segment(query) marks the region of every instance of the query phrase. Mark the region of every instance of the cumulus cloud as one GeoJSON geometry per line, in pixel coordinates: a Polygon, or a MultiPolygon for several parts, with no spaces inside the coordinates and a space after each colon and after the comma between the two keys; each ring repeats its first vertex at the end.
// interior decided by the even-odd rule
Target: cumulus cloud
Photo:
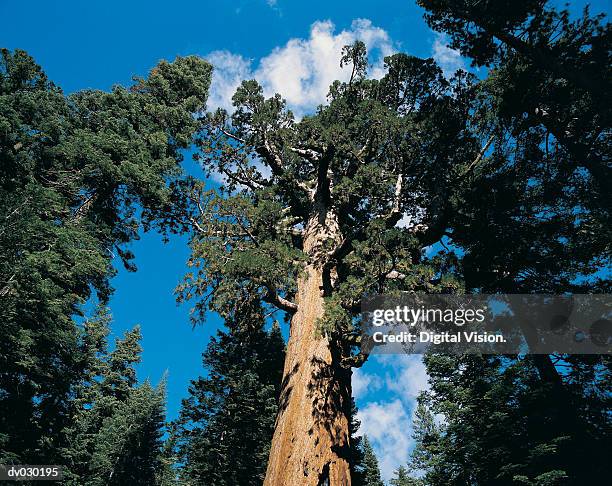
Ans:
{"type": "Polygon", "coordinates": [[[388,390],[396,393],[398,397],[405,403],[412,405],[421,392],[429,389],[428,379],[428,375],[421,355],[392,355],[393,360],[392,365],[392,371],[386,373],[386,386],[388,390]]]}
{"type": "Polygon", "coordinates": [[[352,380],[352,388],[354,399],[360,399],[364,397],[369,393],[380,389],[382,385],[380,377],[375,375],[364,372],[362,368],[358,368],[353,371],[352,380]]]}
{"type": "Polygon", "coordinates": [[[214,67],[213,77],[209,94],[208,105],[209,109],[224,108],[230,111],[232,104],[231,99],[237,87],[243,80],[251,78],[250,61],[239,55],[226,51],[214,51],[207,56],[207,59],[214,67]]]}
{"type": "Polygon", "coordinates": [[[459,51],[452,49],[448,46],[449,41],[447,35],[438,33],[434,41],[432,48],[432,56],[436,61],[443,71],[446,77],[452,76],[456,70],[460,69],[467,70],[466,64],[459,51]]]}
{"type": "Polygon", "coordinates": [[[358,411],[357,417],[361,422],[359,433],[367,436],[374,448],[378,458],[383,479],[388,480],[393,476],[393,472],[401,465],[405,465],[408,461],[410,452],[414,445],[411,435],[411,416],[407,413],[406,409],[399,399],[386,402],[370,402],[358,411]]]}
{"type": "Polygon", "coordinates": [[[364,372],[362,367],[353,374],[353,391],[359,407],[358,418],[361,422],[359,434],[366,434],[370,440],[378,457],[382,476],[386,479],[391,478],[398,467],[407,463],[414,445],[412,434],[416,399],[420,392],[429,388],[428,377],[421,355],[373,355],[365,365],[370,371],[364,372]],[[371,400],[368,392],[376,390],[376,400],[371,400]]]}
{"type": "Polygon", "coordinates": [[[363,41],[368,48],[371,64],[368,75],[379,79],[384,73],[383,58],[394,52],[394,45],[387,32],[381,28],[374,26],[369,19],[358,19],[353,21],[350,28],[337,33],[334,24],[330,21],[318,21],[312,24],[308,39],[292,38],[283,46],[277,47],[264,57],[254,66],[252,62],[238,54],[225,51],[216,51],[207,56],[215,67],[209,104],[209,108],[223,107],[227,109],[231,109],[231,96],[242,79],[256,79],[262,86],[267,97],[279,92],[286,100],[290,108],[299,116],[313,111],[319,104],[324,103],[331,83],[335,80],[347,81],[350,76],[350,67],[340,68],[340,60],[343,47],[359,40],[363,41]]]}

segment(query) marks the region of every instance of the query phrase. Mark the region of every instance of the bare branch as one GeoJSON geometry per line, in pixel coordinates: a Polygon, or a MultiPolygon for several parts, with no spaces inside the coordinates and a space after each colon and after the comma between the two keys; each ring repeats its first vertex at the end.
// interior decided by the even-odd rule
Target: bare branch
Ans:
{"type": "Polygon", "coordinates": [[[399,213],[401,208],[401,195],[403,184],[403,173],[399,173],[397,178],[395,188],[393,204],[392,209],[392,213],[399,213]]]}
{"type": "Polygon", "coordinates": [[[265,134],[262,135],[263,141],[263,145],[256,148],[257,153],[264,158],[270,167],[274,175],[281,176],[284,172],[282,160],[280,156],[268,140],[265,134]]]}
{"type": "Polygon", "coordinates": [[[95,191],[90,194],[77,209],[72,217],[72,221],[76,223],[80,222],[91,208],[97,197],[97,193],[95,191]]]}
{"type": "Polygon", "coordinates": [[[407,276],[407,275],[396,270],[392,270],[385,275],[385,278],[391,280],[402,280],[408,277],[407,276]]]}
{"type": "Polygon", "coordinates": [[[321,159],[322,154],[315,150],[311,149],[305,149],[293,147],[290,147],[289,150],[309,160],[313,161],[317,161],[321,159]]]}
{"type": "Polygon", "coordinates": [[[16,276],[16,274],[14,274],[6,281],[6,285],[1,289],[0,290],[0,297],[3,297],[7,295],[16,276]]]}
{"type": "Polygon", "coordinates": [[[472,161],[465,171],[461,174],[461,178],[466,176],[480,163],[484,156],[494,139],[494,133],[489,138],[486,143],[478,154],[476,158],[472,161]]]}
{"type": "Polygon", "coordinates": [[[262,181],[257,181],[249,178],[244,174],[244,170],[241,170],[240,173],[236,172],[232,172],[226,168],[220,168],[221,172],[232,181],[237,184],[247,187],[253,191],[264,188],[269,185],[262,181]]]}
{"type": "Polygon", "coordinates": [[[220,131],[226,136],[240,143],[244,144],[245,142],[245,140],[228,131],[222,127],[220,127],[220,131]]]}
{"type": "Polygon", "coordinates": [[[366,152],[369,148],[372,142],[372,138],[370,137],[369,137],[361,148],[355,155],[357,159],[363,162],[362,158],[365,154],[366,152]]]}
{"type": "Polygon", "coordinates": [[[290,301],[279,295],[277,291],[268,285],[266,283],[267,294],[263,300],[273,305],[286,312],[294,313],[298,310],[298,305],[290,301]]]}

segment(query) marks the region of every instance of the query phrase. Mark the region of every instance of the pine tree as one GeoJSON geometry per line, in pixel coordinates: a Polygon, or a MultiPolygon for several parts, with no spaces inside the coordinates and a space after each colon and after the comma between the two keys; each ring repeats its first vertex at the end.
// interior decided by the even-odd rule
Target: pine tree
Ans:
{"type": "Polygon", "coordinates": [[[109,279],[115,274],[111,262],[114,253],[133,270],[132,255],[126,246],[169,200],[168,181],[180,174],[181,150],[188,147],[200,121],[193,115],[205,107],[212,66],[196,57],[178,58],[172,63],[162,62],[144,79],[137,79],[130,88],[115,86],[111,92],[91,90],[65,95],[24,51],[1,50],[0,63],[0,318],[3,336],[0,359],[0,463],[62,464],[58,452],[65,444],[61,431],[70,425],[72,398],[83,373],[78,328],[73,318],[82,314],[82,304],[94,295],[104,304],[111,294],[109,279]]]}
{"type": "Polygon", "coordinates": [[[363,478],[363,486],[385,486],[382,480],[377,457],[366,435],[364,435],[362,440],[363,454],[363,466],[361,474],[363,478]]]}
{"type": "Polygon", "coordinates": [[[391,486],[422,486],[423,484],[420,480],[409,476],[408,471],[404,466],[400,466],[394,473],[395,477],[390,480],[389,482],[391,486]]]}
{"type": "Polygon", "coordinates": [[[264,477],[276,413],[284,353],[284,344],[278,325],[274,325],[269,331],[265,331],[263,313],[257,307],[241,310],[227,322],[229,331],[219,331],[211,341],[203,355],[203,363],[208,375],[194,380],[189,388],[189,397],[184,400],[174,436],[178,446],[181,480],[194,485],[260,486],[264,477]]]}
{"type": "Polygon", "coordinates": [[[65,484],[83,486],[138,484],[147,485],[161,484],[159,478],[162,473],[162,454],[165,408],[165,395],[163,382],[155,389],[146,382],[138,387],[134,367],[140,360],[141,348],[139,342],[141,337],[139,327],[126,332],[122,339],[117,339],[113,351],[109,352],[107,347],[110,319],[107,309],[101,308],[97,317],[85,323],[80,346],[86,359],[85,371],[77,388],[70,424],[63,432],[66,437],[67,445],[59,452],[67,467],[65,484]]]}
{"type": "Polygon", "coordinates": [[[567,415],[567,405],[552,403],[549,385],[542,380],[532,360],[526,358],[487,356],[454,356],[432,355],[425,359],[432,389],[422,397],[415,423],[415,439],[417,444],[413,454],[412,469],[423,471],[425,485],[449,485],[480,484],[484,485],[539,484],[598,484],[606,474],[605,444],[608,440],[610,387],[605,368],[599,368],[600,375],[580,382],[572,379],[569,372],[565,382],[574,411],[572,415],[567,415]],[[443,422],[439,427],[434,424],[432,412],[443,416],[443,422]]]}

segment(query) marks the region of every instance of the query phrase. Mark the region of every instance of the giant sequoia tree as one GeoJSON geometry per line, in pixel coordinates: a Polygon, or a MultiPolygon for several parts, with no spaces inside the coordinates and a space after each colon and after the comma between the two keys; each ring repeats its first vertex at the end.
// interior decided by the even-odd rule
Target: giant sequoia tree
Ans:
{"type": "Polygon", "coordinates": [[[422,249],[440,240],[447,228],[455,200],[484,156],[483,145],[470,129],[469,107],[474,93],[471,78],[462,73],[448,83],[434,62],[399,54],[386,59],[388,73],[380,80],[366,79],[366,47],[358,43],[345,49],[342,61],[352,68],[352,78],[346,83],[335,82],[330,89],[329,105],[320,107],[316,114],[296,122],[278,95],[265,99],[256,81],[244,81],[233,98],[236,110],[230,121],[223,111],[210,116],[201,137],[199,158],[206,169],[223,174],[227,182],[219,191],[206,191],[201,183],[192,180],[175,185],[184,206],[175,205],[172,224],[193,229],[191,265],[195,268],[181,288],[183,298],[198,297],[194,319],[202,319],[208,307],[223,314],[258,298],[290,315],[290,336],[287,349],[277,422],[272,444],[265,485],[350,484],[349,439],[351,365],[359,365],[363,358],[354,351],[360,334],[353,321],[363,295],[398,288],[431,292],[454,291],[460,285],[453,277],[455,261],[439,257],[427,259],[422,249]]]}
{"type": "Polygon", "coordinates": [[[72,317],[81,313],[81,305],[94,294],[104,303],[110,295],[109,279],[113,274],[112,259],[115,253],[129,268],[133,265],[126,244],[135,238],[141,225],[137,216],[148,216],[168,200],[168,179],[179,174],[180,150],[189,146],[199,121],[192,115],[205,107],[212,66],[195,57],[179,58],[173,63],[160,62],[145,79],[137,79],[129,89],[117,86],[110,92],[88,90],[65,96],[24,51],[2,51],[0,61],[0,319],[3,337],[0,346],[0,459],[5,463],[62,463],[57,454],[64,442],[62,431],[70,418],[71,400],[83,371],[78,328],[72,317]]]}

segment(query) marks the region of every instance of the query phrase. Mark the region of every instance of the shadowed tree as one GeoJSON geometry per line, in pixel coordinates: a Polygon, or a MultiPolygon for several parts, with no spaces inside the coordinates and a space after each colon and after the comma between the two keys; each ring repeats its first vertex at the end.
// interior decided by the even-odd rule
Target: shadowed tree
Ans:
{"type": "Polygon", "coordinates": [[[588,7],[576,19],[569,10],[559,10],[547,0],[531,0],[519,3],[505,0],[490,0],[478,1],[418,0],[419,4],[427,10],[425,17],[431,28],[449,35],[451,46],[458,49],[478,66],[489,66],[491,70],[488,89],[493,94],[495,102],[491,108],[499,123],[510,129],[513,136],[519,132],[532,131],[533,137],[537,134],[547,153],[558,153],[557,165],[563,177],[571,177],[574,171],[585,170],[591,182],[592,199],[609,208],[608,195],[611,189],[610,146],[611,111],[607,108],[612,91],[612,29],[604,14],[592,15],[588,7]]]}
{"type": "Polygon", "coordinates": [[[244,81],[233,98],[236,110],[230,120],[222,110],[210,116],[200,138],[198,159],[207,170],[222,174],[227,183],[218,191],[206,191],[201,182],[190,180],[175,184],[181,203],[169,208],[167,223],[172,230],[192,230],[192,271],[179,290],[183,299],[197,298],[194,321],[202,320],[209,308],[224,314],[257,298],[286,313],[290,321],[290,334],[285,361],[279,408],[265,485],[350,485],[350,389],[351,367],[363,363],[363,356],[354,352],[359,342],[359,329],[354,320],[363,295],[400,289],[432,292],[455,291],[460,286],[454,278],[455,261],[438,256],[428,259],[423,250],[444,236],[457,194],[466,185],[460,178],[478,165],[484,154],[481,142],[471,133],[469,107],[474,94],[471,77],[460,74],[448,83],[434,62],[399,54],[386,58],[388,74],[379,80],[366,79],[365,47],[361,43],[345,48],[342,63],[353,67],[350,81],[331,85],[328,105],[320,107],[316,114],[296,122],[278,95],[265,99],[256,81],[244,81]]]}
{"type": "Polygon", "coordinates": [[[554,403],[546,382],[542,380],[531,359],[506,356],[446,356],[437,354],[425,357],[431,388],[420,397],[414,427],[415,448],[412,457],[412,468],[423,473],[423,484],[431,486],[477,484],[482,485],[563,485],[604,484],[608,467],[607,455],[610,426],[610,373],[609,358],[602,363],[598,356],[582,356],[577,360],[563,363],[565,396],[573,408],[570,417],[566,412],[567,404],[554,403]],[[434,422],[433,412],[444,418],[439,426],[434,422]],[[584,362],[592,357],[590,365],[584,362]]]}
{"type": "Polygon", "coordinates": [[[95,294],[103,304],[110,296],[109,278],[115,274],[111,262],[115,254],[132,270],[132,256],[126,245],[137,237],[141,216],[147,219],[168,200],[168,181],[180,173],[181,150],[189,146],[199,123],[193,114],[205,108],[211,70],[211,65],[195,57],[178,58],[172,63],[161,61],[145,79],[137,79],[129,89],[116,85],[110,93],[91,89],[66,96],[43,72],[25,52],[2,50],[0,60],[0,319],[3,337],[0,347],[0,458],[3,463],[60,464],[57,452],[63,444],[62,432],[70,416],[71,399],[82,372],[78,329],[72,317],[81,314],[81,305],[95,294]]]}
{"type": "MultiPolygon", "coordinates": [[[[607,107],[612,85],[612,30],[604,15],[592,15],[588,8],[577,16],[546,1],[508,2],[503,0],[469,1],[423,0],[418,2],[427,10],[425,17],[432,28],[448,35],[452,46],[471,58],[476,65],[491,67],[488,77],[480,84],[476,115],[482,130],[492,133],[495,143],[487,165],[460,205],[463,210],[456,215],[450,242],[463,250],[462,264],[467,289],[492,293],[575,293],[610,292],[609,271],[612,258],[610,204],[610,133],[611,112],[607,107]]],[[[565,391],[563,374],[554,364],[559,356],[536,355],[531,357],[541,378],[549,383],[551,407],[566,404],[568,417],[573,414],[572,401],[565,391]]],[[[607,364],[599,358],[574,356],[569,358],[574,366],[596,369],[607,364]]]]}
{"type": "Polygon", "coordinates": [[[277,409],[277,402],[281,379],[284,354],[284,343],[277,324],[268,331],[264,330],[264,318],[260,306],[244,307],[225,322],[229,331],[219,331],[211,341],[203,355],[203,362],[208,375],[191,382],[188,398],[183,400],[179,419],[175,422],[173,435],[178,453],[181,480],[191,485],[242,486],[260,486],[264,478],[277,409]]]}

